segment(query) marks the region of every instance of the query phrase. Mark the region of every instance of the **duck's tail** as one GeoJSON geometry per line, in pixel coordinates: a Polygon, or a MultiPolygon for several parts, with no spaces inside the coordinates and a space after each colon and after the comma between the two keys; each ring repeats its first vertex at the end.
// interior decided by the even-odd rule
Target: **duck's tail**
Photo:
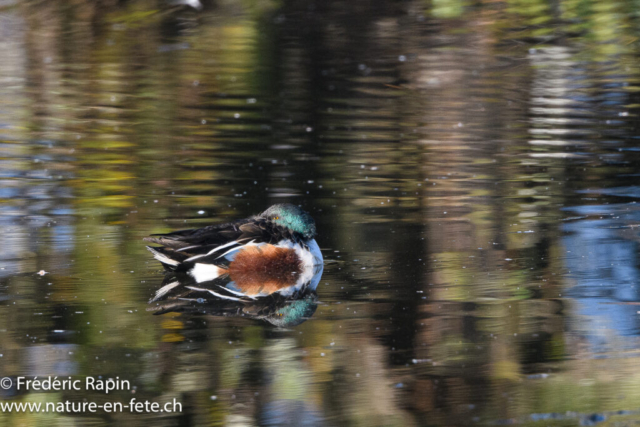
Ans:
{"type": "Polygon", "coordinates": [[[205,281],[212,280],[227,273],[228,269],[225,266],[212,264],[205,262],[199,262],[183,252],[176,251],[170,248],[160,247],[153,247],[147,246],[147,248],[153,255],[163,266],[166,270],[187,273],[191,275],[198,283],[205,281]]]}

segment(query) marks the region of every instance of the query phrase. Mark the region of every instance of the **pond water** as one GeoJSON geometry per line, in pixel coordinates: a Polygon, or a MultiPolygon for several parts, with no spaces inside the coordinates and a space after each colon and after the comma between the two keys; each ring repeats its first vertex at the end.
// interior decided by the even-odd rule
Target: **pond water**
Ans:
{"type": "Polygon", "coordinates": [[[636,0],[378,1],[203,1],[201,11],[159,0],[24,2],[0,1],[0,340],[0,376],[13,380],[0,402],[159,402],[180,402],[181,411],[46,413],[3,411],[1,425],[289,425],[294,426],[631,425],[640,422],[640,120],[640,5],[636,0]],[[312,309],[300,324],[281,327],[245,316],[169,312],[158,316],[146,309],[165,277],[141,239],[148,235],[248,217],[282,201],[300,205],[315,218],[325,264],[312,309]],[[16,390],[17,377],[123,379],[132,385],[109,393],[84,387],[60,391],[16,390]]]}

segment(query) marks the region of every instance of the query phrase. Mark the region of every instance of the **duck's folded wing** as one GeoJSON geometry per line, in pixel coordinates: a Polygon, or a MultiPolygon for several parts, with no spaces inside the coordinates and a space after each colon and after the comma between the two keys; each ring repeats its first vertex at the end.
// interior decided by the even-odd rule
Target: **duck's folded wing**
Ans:
{"type": "Polygon", "coordinates": [[[143,240],[162,245],[165,247],[176,249],[183,249],[191,246],[195,247],[218,246],[235,240],[241,237],[243,233],[242,228],[249,220],[243,220],[234,222],[209,226],[198,229],[190,229],[177,231],[165,234],[155,234],[145,238],[143,240]]]}
{"type": "Polygon", "coordinates": [[[249,241],[254,241],[257,243],[270,243],[275,238],[272,231],[273,226],[266,221],[262,220],[243,220],[236,222],[211,226],[199,229],[195,229],[183,230],[165,234],[155,234],[149,237],[144,238],[144,240],[178,250],[199,253],[204,253],[219,246],[234,242],[245,243],[249,241]]]}
{"type": "Polygon", "coordinates": [[[244,245],[251,244],[271,243],[280,237],[273,233],[271,225],[267,221],[251,219],[226,224],[211,226],[200,229],[183,230],[166,234],[153,235],[143,240],[162,245],[161,247],[147,247],[165,267],[173,270],[178,269],[188,269],[196,263],[224,265],[232,258],[231,254],[244,245]]]}

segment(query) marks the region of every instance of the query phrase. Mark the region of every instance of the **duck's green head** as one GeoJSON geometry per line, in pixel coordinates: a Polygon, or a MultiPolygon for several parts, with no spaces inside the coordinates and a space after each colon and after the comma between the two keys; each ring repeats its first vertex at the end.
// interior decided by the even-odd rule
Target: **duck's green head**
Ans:
{"type": "Polygon", "coordinates": [[[306,212],[298,207],[291,204],[275,204],[261,214],[262,217],[278,225],[289,229],[292,231],[302,234],[306,240],[314,237],[316,233],[316,229],[315,222],[311,216],[306,212]]]}

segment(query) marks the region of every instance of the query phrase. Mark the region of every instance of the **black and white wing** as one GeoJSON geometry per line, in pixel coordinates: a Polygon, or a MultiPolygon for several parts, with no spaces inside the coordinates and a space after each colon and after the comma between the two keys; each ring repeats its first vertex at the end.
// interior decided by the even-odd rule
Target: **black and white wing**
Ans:
{"type": "Polygon", "coordinates": [[[173,270],[189,270],[196,262],[202,264],[223,265],[229,261],[226,255],[237,250],[241,247],[248,244],[276,243],[284,237],[272,223],[264,219],[254,218],[223,224],[210,226],[199,229],[183,230],[165,234],[158,234],[145,238],[143,240],[161,245],[160,247],[147,247],[160,262],[167,268],[173,270]]]}

